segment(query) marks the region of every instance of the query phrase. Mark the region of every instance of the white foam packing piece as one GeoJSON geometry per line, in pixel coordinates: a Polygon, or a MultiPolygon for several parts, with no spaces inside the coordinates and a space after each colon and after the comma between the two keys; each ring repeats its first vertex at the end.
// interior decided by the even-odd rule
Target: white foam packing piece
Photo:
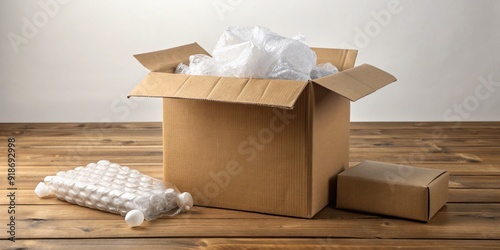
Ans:
{"type": "Polygon", "coordinates": [[[40,197],[54,195],[59,199],[78,205],[126,216],[125,221],[131,226],[139,226],[144,220],[153,220],[169,212],[174,211],[168,215],[173,216],[191,209],[193,205],[192,196],[188,193],[180,193],[173,184],[167,183],[161,181],[124,166],[104,160],[94,163],[90,163],[85,167],[81,166],[69,171],[59,172],[54,176],[47,176],[35,189],[35,193],[40,197]],[[165,187],[166,183],[169,187],[165,187]]]}
{"type": "Polygon", "coordinates": [[[323,66],[316,65],[317,56],[304,42],[304,35],[299,35],[293,38],[287,38],[279,35],[266,28],[257,26],[255,27],[230,27],[222,34],[215,47],[211,57],[206,55],[191,55],[189,66],[181,63],[176,69],[176,73],[196,75],[209,75],[235,77],[270,78],[294,80],[309,80],[328,75],[338,71],[333,65],[323,66]]]}

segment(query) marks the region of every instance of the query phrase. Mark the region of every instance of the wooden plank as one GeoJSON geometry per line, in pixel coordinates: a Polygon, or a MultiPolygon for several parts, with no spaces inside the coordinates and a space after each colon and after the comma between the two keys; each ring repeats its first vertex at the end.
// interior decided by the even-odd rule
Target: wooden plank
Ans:
{"type": "MultiPolygon", "coordinates": [[[[66,171],[72,169],[77,166],[22,166],[17,169],[16,174],[17,178],[16,185],[17,189],[26,189],[30,190],[32,189],[47,176],[55,175],[58,171],[66,171]]],[[[453,174],[450,176],[449,188],[452,189],[500,189],[500,182],[498,176],[488,175],[483,176],[459,175],[453,175],[456,172],[453,169],[449,171],[453,174]]],[[[123,166],[128,166],[133,169],[137,169],[143,173],[158,179],[163,179],[163,168],[162,164],[146,165],[128,165],[124,162],[123,166]]],[[[6,182],[2,182],[0,185],[0,189],[4,189],[8,187],[6,182]]],[[[439,167],[441,169],[447,169],[440,166],[439,167]]],[[[481,192],[480,190],[474,192],[481,192]]]]}
{"type": "Polygon", "coordinates": [[[269,219],[223,219],[219,220],[209,219],[183,220],[173,218],[166,221],[162,219],[144,223],[142,227],[131,229],[122,221],[108,220],[20,220],[16,222],[17,237],[21,239],[30,238],[68,238],[139,237],[315,237],[370,238],[406,238],[419,239],[424,238],[447,239],[500,239],[500,233],[498,216],[485,218],[468,216],[468,214],[453,216],[444,216],[444,214],[439,214],[426,226],[416,222],[394,219],[344,219],[332,221],[320,220],[282,219],[277,220],[269,219]]]}
{"type": "Polygon", "coordinates": [[[491,138],[496,139],[500,138],[499,132],[493,131],[489,134],[480,133],[483,131],[479,129],[475,131],[466,130],[462,131],[446,131],[441,135],[438,136],[428,132],[416,130],[411,132],[402,130],[388,130],[366,131],[351,131],[351,138],[356,139],[414,139],[427,140],[431,139],[435,140],[447,138],[475,139],[491,138]]]}
{"type": "MultiPolygon", "coordinates": [[[[431,139],[435,140],[451,138],[472,139],[500,139],[500,129],[489,129],[487,134],[483,133],[485,129],[481,128],[475,129],[466,129],[426,130],[385,129],[359,130],[355,129],[351,129],[351,139],[376,139],[380,140],[389,139],[431,139]]],[[[0,136],[21,138],[32,137],[48,137],[52,136],[63,137],[79,137],[91,139],[105,139],[109,137],[131,138],[137,136],[148,136],[161,135],[161,126],[160,128],[142,129],[131,129],[123,130],[118,128],[104,129],[93,129],[89,128],[75,129],[59,129],[55,128],[51,129],[39,130],[34,129],[30,130],[14,130],[4,129],[0,130],[0,136]]]]}
{"type": "MultiPolygon", "coordinates": [[[[148,157],[132,155],[132,156],[125,157],[117,155],[113,156],[93,155],[78,155],[64,154],[62,155],[58,155],[54,158],[50,157],[42,157],[31,159],[22,159],[17,161],[21,169],[23,165],[38,166],[53,166],[59,168],[71,169],[81,165],[85,165],[89,163],[104,159],[114,162],[120,163],[121,165],[134,166],[159,166],[162,161],[162,155],[148,156],[148,157]]],[[[0,163],[0,168],[5,168],[6,165],[2,166],[0,163]]]]}
{"type": "MultiPolygon", "coordinates": [[[[402,157],[400,159],[393,161],[386,161],[390,163],[408,165],[412,166],[448,170],[453,176],[496,176],[500,175],[500,164],[478,163],[446,163],[410,162],[408,158],[402,157]]],[[[79,165],[83,165],[101,159],[101,158],[89,156],[84,158],[77,156],[60,156],[54,159],[48,159],[36,161],[28,159],[23,159],[23,161],[17,163],[21,172],[24,169],[38,171],[38,167],[48,175],[54,174],[58,171],[63,171],[71,169],[79,165]]],[[[108,160],[115,161],[133,168],[149,171],[148,167],[154,168],[161,171],[162,167],[162,161],[161,157],[156,157],[153,159],[144,159],[140,157],[129,156],[120,158],[119,157],[107,158],[108,160]]],[[[362,159],[358,159],[358,161],[350,161],[350,167],[360,163],[362,159]]],[[[6,163],[0,163],[0,171],[4,171],[6,168],[6,163]]],[[[372,158],[365,158],[367,159],[376,160],[372,158]]]]}
{"type": "MultiPolygon", "coordinates": [[[[462,123],[458,128],[453,128],[454,123],[428,123],[426,126],[421,123],[400,123],[395,122],[391,123],[351,123],[351,135],[377,135],[390,134],[405,135],[414,137],[417,134],[430,135],[435,138],[444,135],[457,135],[460,137],[465,134],[473,136],[483,136],[482,131],[488,130],[488,135],[496,135],[500,134],[500,125],[491,122],[477,123],[462,123]]],[[[123,131],[150,132],[154,131],[161,134],[161,123],[102,123],[91,123],[87,124],[75,123],[70,123],[66,124],[62,123],[13,124],[9,123],[0,124],[0,135],[4,135],[8,134],[15,135],[26,135],[30,133],[40,134],[47,133],[56,133],[61,130],[68,131],[73,131],[73,134],[78,134],[78,132],[87,131],[91,134],[97,134],[100,132],[115,134],[115,131],[123,131]]]]}
{"type": "Polygon", "coordinates": [[[365,159],[368,159],[386,162],[402,161],[403,160],[410,161],[414,164],[415,163],[480,163],[482,162],[494,164],[500,164],[500,159],[497,157],[498,153],[494,152],[489,153],[485,152],[467,153],[469,152],[457,153],[437,154],[429,153],[418,151],[413,151],[415,152],[398,154],[396,153],[392,154],[388,152],[386,153],[377,152],[372,154],[364,153],[360,153],[354,152],[350,154],[350,161],[361,161],[365,159]]]}
{"type": "Polygon", "coordinates": [[[48,130],[59,129],[80,129],[84,128],[95,129],[97,128],[102,129],[140,129],[157,128],[161,128],[161,122],[114,122],[110,123],[106,122],[92,122],[88,123],[0,123],[0,130],[16,129],[23,130],[48,129],[48,130]]]}
{"type": "Polygon", "coordinates": [[[135,239],[71,239],[45,240],[41,239],[31,240],[19,240],[14,243],[8,243],[4,245],[15,245],[17,249],[40,249],[83,250],[99,248],[111,250],[146,249],[150,250],[161,249],[230,249],[295,249],[299,250],[318,249],[399,249],[403,248],[420,249],[488,249],[500,247],[500,240],[482,240],[478,241],[472,240],[410,240],[406,239],[402,240],[386,239],[347,239],[325,238],[276,238],[272,239],[268,238],[151,238],[149,239],[140,241],[135,239]]]}
{"type": "MultiPolygon", "coordinates": [[[[125,222],[122,216],[80,206],[55,199],[41,199],[52,202],[50,203],[30,204],[28,207],[21,204],[17,212],[20,217],[17,219],[28,220],[93,220],[113,220],[120,224],[125,222]]],[[[215,219],[281,219],[287,217],[257,213],[225,209],[212,208],[195,206],[190,212],[178,215],[175,219],[215,219]]],[[[324,212],[341,216],[355,218],[366,217],[366,215],[347,211],[338,210],[331,208],[325,208],[325,210],[333,210],[324,212]]],[[[167,221],[173,218],[166,216],[162,219],[167,221]]],[[[7,211],[0,211],[2,213],[6,216],[7,211]]],[[[486,210],[489,207],[485,206],[486,210]]]]}
{"type": "Polygon", "coordinates": [[[107,129],[103,130],[99,129],[77,129],[73,130],[65,129],[55,129],[39,130],[27,130],[23,131],[9,130],[0,130],[0,136],[20,138],[33,137],[78,137],[88,139],[97,139],[101,140],[109,137],[128,138],[132,138],[136,136],[140,136],[142,137],[156,135],[161,135],[161,129],[132,129],[128,130],[112,129],[107,129]]]}
{"type": "MultiPolygon", "coordinates": [[[[444,149],[437,147],[424,147],[426,146],[419,147],[415,146],[415,147],[382,148],[373,149],[361,148],[351,148],[351,154],[376,154],[383,155],[389,153],[405,154],[412,153],[421,153],[431,155],[435,157],[444,156],[451,154],[456,154],[460,153],[469,154],[473,154],[493,156],[500,151],[500,147],[455,147],[444,149]]],[[[53,145],[47,144],[43,146],[16,146],[17,151],[32,154],[37,153],[47,155],[57,154],[66,149],[78,148],[84,151],[90,151],[94,149],[98,149],[104,153],[108,151],[115,151],[119,150],[123,152],[137,150],[138,152],[147,151],[162,151],[162,145],[102,145],[98,143],[88,143],[84,143],[72,145],[65,144],[53,145]]]]}
{"type": "Polygon", "coordinates": [[[350,144],[351,148],[369,148],[376,150],[379,148],[391,148],[406,147],[429,148],[433,148],[438,147],[445,151],[449,147],[462,147],[465,145],[471,147],[495,147],[500,145],[500,139],[492,138],[452,138],[452,137],[436,139],[432,138],[422,138],[418,139],[410,138],[393,138],[389,139],[373,138],[350,138],[350,144]]]}
{"type": "Polygon", "coordinates": [[[105,148],[109,148],[113,147],[116,148],[132,146],[133,147],[162,147],[162,141],[161,137],[159,138],[144,137],[122,138],[108,138],[101,140],[92,140],[86,141],[81,138],[56,137],[49,137],[43,138],[37,137],[36,140],[29,138],[30,140],[23,139],[20,148],[27,149],[55,149],[65,147],[86,147],[97,146],[105,148]]]}
{"type": "Polygon", "coordinates": [[[484,147],[468,146],[442,147],[435,144],[427,144],[423,143],[407,147],[400,146],[398,147],[389,147],[367,148],[357,148],[351,147],[350,153],[369,154],[376,154],[378,153],[383,154],[392,152],[397,154],[414,153],[414,152],[431,154],[440,155],[458,153],[500,153],[500,143],[499,145],[484,147]]]}
{"type": "Polygon", "coordinates": [[[449,185],[450,188],[463,189],[500,189],[500,180],[498,176],[450,176],[450,180],[449,185]]]}
{"type": "Polygon", "coordinates": [[[409,129],[424,130],[428,129],[432,130],[439,129],[458,129],[462,128],[466,129],[471,128],[496,129],[500,129],[500,124],[497,122],[459,122],[461,123],[453,122],[350,122],[351,129],[404,129],[409,129]]]}
{"type": "MultiPolygon", "coordinates": [[[[117,162],[144,163],[162,163],[162,148],[158,146],[154,148],[146,148],[140,149],[123,147],[119,149],[94,147],[88,148],[71,147],[58,149],[44,150],[40,150],[26,151],[18,148],[16,157],[21,165],[62,165],[73,166],[90,163],[102,159],[106,159],[117,162]]],[[[351,163],[360,162],[367,159],[392,163],[416,166],[422,166],[426,164],[437,166],[450,167],[455,166],[459,167],[462,164],[469,164],[474,167],[468,171],[475,170],[481,171],[481,167],[486,167],[488,171],[497,172],[500,168],[500,159],[497,152],[461,152],[442,154],[437,154],[418,151],[406,153],[397,153],[383,152],[365,153],[352,150],[350,156],[351,163]]]]}
{"type": "MultiPolygon", "coordinates": [[[[440,128],[444,129],[447,128],[453,129],[464,128],[500,129],[500,124],[497,122],[462,122],[457,124],[456,122],[351,122],[350,126],[353,129],[410,129],[422,130],[440,128]]],[[[94,128],[133,129],[140,128],[138,129],[147,128],[161,128],[161,122],[127,122],[101,123],[97,123],[0,123],[0,130],[9,129],[69,129],[94,128]]]]}
{"type": "MultiPolygon", "coordinates": [[[[449,189],[449,202],[452,203],[486,203],[491,202],[495,203],[500,202],[500,189],[449,189]]],[[[17,190],[18,195],[18,204],[31,204],[52,203],[51,199],[43,199],[41,200],[35,195],[33,190],[40,181],[35,180],[28,185],[20,184],[20,186],[27,189],[21,189],[17,190]]],[[[8,191],[4,189],[9,187],[5,184],[1,185],[0,195],[7,195],[8,191]]],[[[7,200],[0,200],[0,204],[6,204],[7,200]]]]}
{"type": "MultiPolygon", "coordinates": [[[[328,217],[324,217],[324,212],[319,218],[311,219],[303,219],[238,212],[215,218],[200,214],[226,212],[228,211],[220,209],[199,209],[193,214],[188,213],[172,218],[161,218],[155,221],[147,222],[140,227],[132,229],[127,227],[122,217],[73,205],[63,206],[52,205],[42,206],[20,206],[16,212],[18,218],[16,222],[17,238],[21,239],[36,238],[97,238],[120,237],[130,238],[137,237],[334,237],[365,238],[418,239],[431,237],[435,239],[500,239],[500,205],[472,205],[450,204],[443,208],[429,223],[424,223],[388,217],[368,216],[362,213],[353,213],[348,214],[329,208],[328,217]],[[243,213],[248,217],[240,218],[243,213]]],[[[0,211],[6,211],[5,206],[0,206],[0,211]]],[[[5,220],[0,220],[0,223],[7,223],[5,220]]],[[[1,214],[2,219],[7,215],[1,214]]]]}
{"type": "MultiPolygon", "coordinates": [[[[38,199],[43,202],[27,204],[17,203],[20,207],[20,219],[53,220],[72,220],[76,219],[101,220],[113,220],[120,221],[124,220],[121,216],[79,206],[55,199],[38,199]],[[52,211],[58,211],[56,214],[52,211]]],[[[303,219],[295,219],[289,217],[234,210],[195,206],[189,213],[183,213],[174,219],[264,219],[287,220],[305,220],[303,219]]],[[[500,216],[500,204],[482,203],[448,203],[439,213],[443,216],[448,216],[451,214],[470,214],[474,216],[485,217],[496,217],[500,216]]],[[[313,220],[361,219],[370,219],[385,218],[388,216],[379,215],[348,210],[339,209],[329,206],[327,206],[314,216],[313,220]]],[[[173,218],[165,217],[167,221],[173,218]]],[[[7,213],[7,211],[0,211],[2,213],[7,213]]],[[[425,225],[424,222],[419,224],[425,225]]]]}
{"type": "MultiPolygon", "coordinates": [[[[444,147],[461,147],[465,145],[472,147],[490,146],[499,145],[498,143],[500,139],[490,138],[473,138],[463,139],[457,138],[435,139],[395,138],[383,139],[385,138],[351,138],[350,141],[351,147],[360,148],[373,147],[374,149],[387,147],[391,148],[404,147],[424,147],[430,145],[438,145],[444,147]]],[[[62,144],[75,145],[81,145],[80,141],[90,141],[102,144],[111,144],[115,142],[117,143],[114,145],[127,145],[136,141],[138,142],[149,141],[155,145],[162,143],[161,132],[139,136],[138,135],[132,136],[115,135],[117,136],[106,135],[106,137],[85,137],[84,135],[68,136],[43,136],[43,135],[20,137],[15,137],[24,144],[29,144],[45,146],[58,146],[62,144]]],[[[122,133],[126,133],[128,131],[122,131],[122,133]]],[[[8,138],[6,136],[2,138],[8,138]]]]}
{"type": "MultiPolygon", "coordinates": [[[[111,128],[128,129],[126,128],[136,129],[149,128],[147,127],[156,128],[161,127],[161,122],[114,122],[110,123],[104,122],[102,123],[98,122],[80,123],[76,122],[36,123],[28,122],[24,123],[0,123],[0,130],[9,129],[31,129],[29,130],[38,129],[80,129],[85,127],[90,128],[111,128]]],[[[351,127],[362,129],[367,128],[389,128],[393,127],[400,128],[404,127],[407,128],[424,129],[430,127],[437,127],[435,126],[443,127],[447,125],[454,125],[453,123],[441,122],[432,122],[428,123],[416,122],[351,122],[351,127]]],[[[464,126],[480,127],[489,126],[494,126],[496,123],[486,122],[462,122],[464,126]]]]}
{"type": "Polygon", "coordinates": [[[449,189],[449,202],[461,202],[482,203],[496,203],[500,202],[500,189],[449,189]]]}

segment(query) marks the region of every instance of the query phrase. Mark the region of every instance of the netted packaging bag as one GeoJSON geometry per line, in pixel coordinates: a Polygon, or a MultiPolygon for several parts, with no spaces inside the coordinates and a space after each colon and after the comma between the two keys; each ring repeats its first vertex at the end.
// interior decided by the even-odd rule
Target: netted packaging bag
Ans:
{"type": "Polygon", "coordinates": [[[82,206],[122,215],[129,226],[140,226],[144,220],[153,220],[163,215],[174,216],[182,212],[186,212],[192,208],[193,204],[192,196],[188,192],[180,193],[173,184],[161,181],[124,166],[104,160],[94,163],[90,163],[85,167],[81,166],[69,171],[59,172],[54,176],[47,176],[35,189],[35,193],[40,197],[55,195],[58,199],[82,206]]]}

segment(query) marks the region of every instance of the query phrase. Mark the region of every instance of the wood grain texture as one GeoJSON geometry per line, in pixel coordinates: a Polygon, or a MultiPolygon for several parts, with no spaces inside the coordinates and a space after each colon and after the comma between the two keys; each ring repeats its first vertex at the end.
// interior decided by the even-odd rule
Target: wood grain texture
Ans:
{"type": "Polygon", "coordinates": [[[500,240],[428,240],[424,239],[420,240],[365,239],[345,239],[323,238],[209,238],[153,238],[146,240],[139,241],[135,239],[125,239],[116,240],[102,239],[94,239],[90,240],[82,239],[66,239],[54,240],[50,239],[34,240],[21,240],[17,242],[18,246],[22,249],[28,250],[33,249],[58,249],[65,250],[70,249],[74,250],[101,249],[116,250],[143,249],[153,250],[160,249],[211,249],[215,250],[234,249],[242,249],[246,250],[257,249],[281,249],[304,250],[329,249],[441,249],[498,249],[500,240]]]}
{"type": "Polygon", "coordinates": [[[11,192],[6,181],[7,165],[7,138],[16,137],[16,243],[7,241],[7,231],[2,229],[0,245],[2,249],[87,249],[91,248],[122,249],[166,249],[260,249],[264,248],[283,249],[388,249],[403,248],[420,249],[427,248],[500,249],[500,154],[500,123],[490,122],[448,123],[429,123],[425,122],[407,123],[398,122],[390,123],[375,123],[351,123],[350,165],[354,165],[366,159],[446,170],[450,171],[449,191],[450,201],[430,222],[424,223],[384,216],[336,209],[331,206],[326,207],[312,219],[301,219],[247,212],[203,207],[196,207],[188,213],[172,218],[162,218],[144,224],[137,228],[128,228],[120,216],[69,204],[53,198],[39,199],[33,192],[34,187],[46,176],[105,158],[137,169],[156,178],[162,178],[162,132],[161,123],[47,123],[0,124],[0,158],[0,225],[6,225],[9,221],[7,193],[11,192]]]}

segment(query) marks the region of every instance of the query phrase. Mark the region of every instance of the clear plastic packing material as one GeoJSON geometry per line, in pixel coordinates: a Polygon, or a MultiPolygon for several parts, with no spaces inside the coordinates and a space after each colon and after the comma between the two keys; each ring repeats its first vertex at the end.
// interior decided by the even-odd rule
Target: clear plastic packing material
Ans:
{"type": "Polygon", "coordinates": [[[40,197],[55,195],[58,199],[82,206],[122,215],[129,226],[140,226],[144,220],[153,220],[164,215],[174,216],[182,212],[186,212],[192,208],[193,204],[192,196],[188,192],[180,193],[172,183],[166,183],[124,166],[104,160],[94,163],[90,163],[85,167],[81,166],[69,171],[59,172],[54,176],[48,176],[36,186],[35,193],[40,197]]]}
{"type": "Polygon", "coordinates": [[[317,56],[304,42],[304,35],[299,35],[293,38],[287,38],[279,35],[266,28],[257,26],[255,27],[229,27],[222,35],[218,41],[212,54],[212,57],[199,54],[190,56],[189,61],[189,66],[181,63],[176,69],[176,73],[196,75],[209,75],[235,77],[268,78],[294,80],[309,80],[323,77],[338,72],[337,68],[329,63],[321,65],[316,65],[317,56]]]}

